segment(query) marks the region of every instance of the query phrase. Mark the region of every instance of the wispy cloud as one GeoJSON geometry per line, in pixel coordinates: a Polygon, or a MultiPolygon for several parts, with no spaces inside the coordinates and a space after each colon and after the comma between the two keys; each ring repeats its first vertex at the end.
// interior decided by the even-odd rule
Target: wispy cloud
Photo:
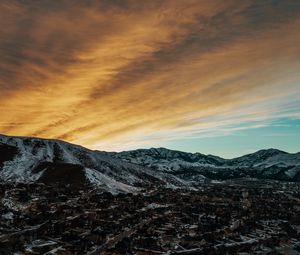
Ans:
{"type": "Polygon", "coordinates": [[[36,2],[11,0],[0,2],[0,52],[2,57],[0,61],[0,132],[15,135],[31,135],[64,139],[92,147],[107,149],[123,149],[168,139],[198,135],[221,134],[225,132],[233,132],[241,128],[253,128],[263,125],[269,125],[273,119],[284,117],[299,118],[299,105],[300,35],[298,31],[300,24],[300,2],[291,0],[285,1],[195,1],[129,1],[81,1],[73,0],[36,2]]]}

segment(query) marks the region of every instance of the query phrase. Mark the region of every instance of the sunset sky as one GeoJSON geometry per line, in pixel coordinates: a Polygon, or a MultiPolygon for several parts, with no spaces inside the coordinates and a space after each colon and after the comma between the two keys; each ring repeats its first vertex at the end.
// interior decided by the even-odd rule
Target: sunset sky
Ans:
{"type": "Polygon", "coordinates": [[[94,149],[114,151],[154,147],[160,147],[232,157],[271,147],[293,152],[300,151],[300,0],[294,0],[101,0],[97,1],[85,0],[0,0],[0,133],[8,135],[31,136],[62,139],[94,149]]]}

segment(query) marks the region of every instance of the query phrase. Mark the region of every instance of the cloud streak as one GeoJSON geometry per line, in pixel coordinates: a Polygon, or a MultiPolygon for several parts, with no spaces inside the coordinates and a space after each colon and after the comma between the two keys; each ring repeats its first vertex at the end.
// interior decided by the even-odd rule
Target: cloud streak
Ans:
{"type": "Polygon", "coordinates": [[[152,143],[165,139],[172,139],[176,136],[186,137],[194,133],[223,132],[226,126],[234,131],[240,123],[257,122],[281,117],[271,112],[290,102],[290,106],[285,106],[285,117],[299,116],[300,107],[295,103],[299,100],[300,36],[297,32],[300,25],[300,2],[291,0],[283,1],[212,1],[78,1],[74,0],[54,1],[46,0],[41,2],[19,1],[1,1],[0,6],[1,21],[0,36],[0,52],[2,57],[0,61],[0,132],[13,135],[29,135],[64,139],[95,148],[108,149],[125,149],[132,146],[132,140],[137,148],[147,143],[152,143]]]}

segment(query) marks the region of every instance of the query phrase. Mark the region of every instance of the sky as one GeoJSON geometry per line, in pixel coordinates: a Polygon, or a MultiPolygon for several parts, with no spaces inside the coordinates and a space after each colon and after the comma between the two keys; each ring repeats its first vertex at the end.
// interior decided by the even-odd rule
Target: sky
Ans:
{"type": "Polygon", "coordinates": [[[0,8],[0,133],[8,135],[31,136],[60,139],[98,150],[117,151],[140,148],[161,147],[217,155],[229,158],[271,147],[291,152],[300,152],[300,0],[150,0],[101,0],[97,1],[61,0],[1,0],[0,8]]]}

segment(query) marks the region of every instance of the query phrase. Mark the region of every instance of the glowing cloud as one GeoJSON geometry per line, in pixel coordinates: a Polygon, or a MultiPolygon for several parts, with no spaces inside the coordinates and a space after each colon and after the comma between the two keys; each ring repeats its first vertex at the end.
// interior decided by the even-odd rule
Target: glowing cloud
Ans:
{"type": "Polygon", "coordinates": [[[175,1],[78,1],[74,0],[54,1],[16,1],[9,0],[0,2],[0,115],[0,132],[4,134],[38,136],[62,139],[99,149],[116,150],[158,144],[163,139],[167,140],[182,137],[235,130],[240,123],[251,123],[248,128],[266,125],[266,121],[282,117],[299,118],[300,108],[299,104],[300,52],[300,2],[291,0],[281,1],[217,1],[175,1]]]}

